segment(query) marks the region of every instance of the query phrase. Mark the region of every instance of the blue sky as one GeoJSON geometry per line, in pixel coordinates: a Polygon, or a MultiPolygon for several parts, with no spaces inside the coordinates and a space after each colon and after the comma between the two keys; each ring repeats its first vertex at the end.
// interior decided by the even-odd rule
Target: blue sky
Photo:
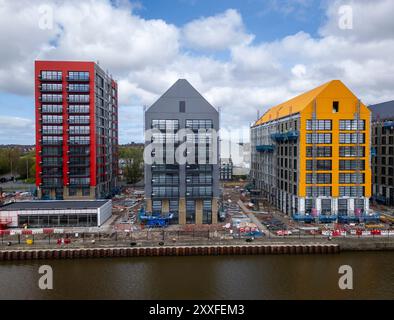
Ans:
{"type": "Polygon", "coordinates": [[[120,113],[120,142],[142,141],[142,107],[150,105],[179,78],[186,78],[216,107],[222,108],[222,127],[232,131],[235,123],[247,133],[250,124],[256,120],[257,112],[261,113],[274,105],[332,79],[340,79],[367,104],[394,99],[392,86],[394,76],[394,0],[209,0],[141,0],[137,1],[119,0],[60,1],[42,0],[5,0],[0,2],[0,43],[8,43],[0,49],[0,144],[16,143],[34,144],[34,78],[33,73],[34,59],[100,61],[101,66],[115,77],[119,85],[120,113]],[[344,30],[338,26],[344,6],[351,9],[352,28],[344,30]],[[41,21],[47,17],[53,23],[47,28],[42,28],[41,21]]]}
{"type": "Polygon", "coordinates": [[[273,1],[267,0],[170,0],[163,1],[151,0],[141,0],[140,5],[136,5],[136,13],[147,19],[163,19],[178,26],[181,26],[195,19],[202,17],[206,17],[218,14],[230,8],[238,10],[244,19],[247,30],[256,35],[256,41],[271,41],[283,38],[284,36],[295,33],[301,30],[305,31],[313,35],[317,35],[317,31],[322,22],[325,18],[325,4],[317,0],[296,1],[280,0],[273,1]]]}

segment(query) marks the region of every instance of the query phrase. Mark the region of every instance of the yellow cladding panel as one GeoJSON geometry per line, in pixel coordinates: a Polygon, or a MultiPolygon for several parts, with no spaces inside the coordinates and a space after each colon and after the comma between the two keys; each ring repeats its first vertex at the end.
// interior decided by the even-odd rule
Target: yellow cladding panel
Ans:
{"type": "MultiPolygon", "coordinates": [[[[306,123],[308,119],[312,119],[313,107],[313,101],[316,100],[316,107],[317,119],[328,120],[332,119],[332,197],[339,197],[339,120],[354,120],[358,102],[358,98],[340,81],[333,81],[328,83],[314,98],[311,102],[300,111],[300,169],[298,194],[301,198],[306,196],[306,123]],[[333,110],[333,101],[339,101],[339,112],[334,114],[333,110]]],[[[366,127],[365,130],[365,144],[361,145],[365,147],[365,185],[365,197],[371,197],[371,171],[369,159],[370,159],[370,111],[365,105],[361,103],[360,110],[360,120],[365,120],[366,127]]]]}

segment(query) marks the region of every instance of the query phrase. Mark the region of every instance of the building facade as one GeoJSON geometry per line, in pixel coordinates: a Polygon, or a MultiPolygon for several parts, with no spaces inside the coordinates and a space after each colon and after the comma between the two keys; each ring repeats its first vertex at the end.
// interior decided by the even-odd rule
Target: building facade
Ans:
{"type": "Polygon", "coordinates": [[[36,138],[36,182],[39,198],[46,199],[97,199],[109,197],[117,186],[118,164],[118,97],[117,83],[94,62],[48,61],[35,61],[35,68],[36,138]]]}
{"type": "Polygon", "coordinates": [[[30,228],[69,227],[100,227],[112,216],[112,200],[90,200],[88,201],[32,201],[14,202],[0,207],[0,220],[8,222],[6,227],[13,228],[23,228],[26,226],[30,228]]]}
{"type": "Polygon", "coordinates": [[[372,150],[373,154],[372,159],[372,187],[373,199],[380,203],[392,206],[394,206],[394,100],[370,106],[369,107],[372,112],[372,150]]]}
{"type": "Polygon", "coordinates": [[[261,190],[261,196],[282,211],[298,220],[311,221],[318,219],[323,222],[352,220],[370,214],[369,201],[371,194],[370,141],[370,111],[341,81],[334,80],[268,110],[251,128],[252,158],[250,176],[255,188],[261,190]]]}
{"type": "Polygon", "coordinates": [[[174,214],[174,222],[181,224],[206,224],[217,223],[219,190],[219,140],[215,133],[219,131],[219,115],[217,110],[211,105],[184,79],[180,79],[157,101],[145,112],[145,130],[152,133],[145,136],[145,154],[154,157],[150,163],[145,160],[145,188],[146,208],[148,212],[165,214],[169,212],[174,214]],[[202,139],[198,141],[197,134],[202,139]]]}
{"type": "Polygon", "coordinates": [[[225,158],[220,160],[220,180],[223,181],[231,181],[233,178],[233,163],[231,158],[225,158]]]}

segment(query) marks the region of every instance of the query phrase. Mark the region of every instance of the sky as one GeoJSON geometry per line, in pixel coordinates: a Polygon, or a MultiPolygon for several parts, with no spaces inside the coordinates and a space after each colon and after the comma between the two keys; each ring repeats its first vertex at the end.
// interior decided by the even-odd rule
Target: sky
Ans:
{"type": "Polygon", "coordinates": [[[179,78],[185,78],[220,111],[221,125],[230,132],[243,129],[243,141],[248,140],[248,126],[269,108],[292,97],[333,79],[341,79],[366,105],[394,99],[394,0],[164,0],[142,0],[138,1],[118,0],[17,0],[0,0],[0,144],[34,144],[34,60],[76,60],[99,61],[100,66],[111,73],[119,83],[120,143],[141,142],[143,138],[143,106],[149,106],[179,78]]]}

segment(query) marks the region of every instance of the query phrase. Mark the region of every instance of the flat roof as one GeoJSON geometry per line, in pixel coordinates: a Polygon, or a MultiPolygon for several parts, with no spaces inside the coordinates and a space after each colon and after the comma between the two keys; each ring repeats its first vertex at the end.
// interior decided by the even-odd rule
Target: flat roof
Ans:
{"type": "Polygon", "coordinates": [[[79,209],[97,209],[101,207],[105,204],[111,200],[108,200],[55,200],[50,200],[46,201],[26,201],[16,202],[10,203],[0,207],[0,211],[5,211],[42,210],[56,210],[79,209]]]}

